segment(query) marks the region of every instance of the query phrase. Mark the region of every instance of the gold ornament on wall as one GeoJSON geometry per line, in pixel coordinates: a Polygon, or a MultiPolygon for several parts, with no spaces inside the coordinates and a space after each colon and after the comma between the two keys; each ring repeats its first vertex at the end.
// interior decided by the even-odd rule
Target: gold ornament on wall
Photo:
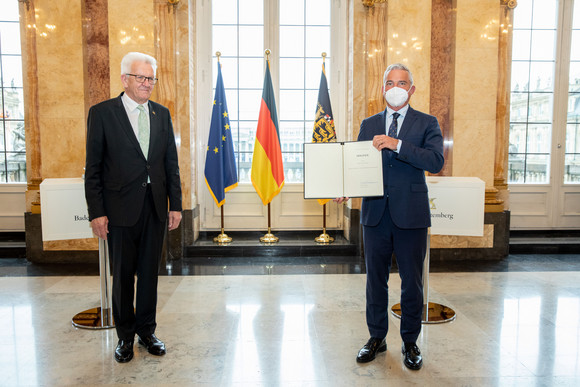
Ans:
{"type": "Polygon", "coordinates": [[[176,10],[176,9],[180,1],[181,0],[167,0],[168,10],[170,13],[172,10],[175,14],[176,10]]]}
{"type": "Polygon", "coordinates": [[[501,5],[506,6],[511,9],[512,9],[516,8],[518,4],[517,1],[518,0],[502,0],[500,1],[501,5]]]}
{"type": "Polygon", "coordinates": [[[373,7],[374,7],[375,4],[387,3],[387,0],[362,0],[363,5],[370,8],[373,7]]]}

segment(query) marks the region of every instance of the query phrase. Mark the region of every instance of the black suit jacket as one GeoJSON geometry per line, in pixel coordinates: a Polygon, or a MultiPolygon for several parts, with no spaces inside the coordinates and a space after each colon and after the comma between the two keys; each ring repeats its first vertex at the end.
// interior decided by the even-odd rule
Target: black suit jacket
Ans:
{"type": "MultiPolygon", "coordinates": [[[[398,136],[403,143],[399,153],[386,149],[382,151],[383,165],[383,180],[385,195],[381,197],[373,197],[363,198],[361,212],[361,223],[366,226],[376,226],[382,218],[387,202],[392,220],[398,227],[406,229],[413,228],[425,228],[431,225],[428,197],[428,191],[425,178],[425,170],[435,174],[440,171],[444,163],[442,134],[437,119],[433,116],[417,111],[409,107],[398,136]]],[[[386,110],[363,120],[357,140],[372,140],[375,135],[385,134],[386,110]]]]}
{"type": "Polygon", "coordinates": [[[100,103],[90,108],[88,115],[85,178],[85,192],[90,220],[103,216],[108,216],[110,226],[132,226],[137,222],[144,202],[148,178],[149,177],[156,213],[161,221],[166,221],[169,201],[169,211],[182,211],[181,188],[177,153],[171,118],[168,108],[152,101],[148,102],[150,125],[150,144],[148,158],[145,158],[121,100],[121,96],[100,103]]]}

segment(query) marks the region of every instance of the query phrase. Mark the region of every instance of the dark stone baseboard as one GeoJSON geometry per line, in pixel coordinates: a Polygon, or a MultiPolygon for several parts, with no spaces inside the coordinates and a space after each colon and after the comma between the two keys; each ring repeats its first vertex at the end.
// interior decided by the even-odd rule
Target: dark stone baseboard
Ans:
{"type": "Polygon", "coordinates": [[[489,248],[433,248],[430,252],[430,259],[433,261],[456,260],[501,260],[509,255],[509,243],[510,211],[495,213],[485,213],[484,218],[484,224],[494,224],[493,247],[489,248]]]}
{"type": "Polygon", "coordinates": [[[34,263],[98,263],[98,251],[80,251],[76,250],[70,251],[47,251],[43,250],[41,215],[28,212],[25,215],[26,254],[27,260],[34,263]]]}
{"type": "Polygon", "coordinates": [[[272,233],[279,238],[279,242],[268,244],[261,243],[259,239],[264,235],[263,231],[237,231],[228,232],[228,236],[232,237],[233,241],[226,245],[219,245],[213,242],[213,238],[220,232],[201,232],[197,241],[193,244],[184,248],[184,257],[190,258],[197,257],[307,257],[330,256],[358,256],[358,245],[347,240],[341,235],[342,231],[327,230],[328,234],[336,240],[332,243],[323,245],[315,243],[314,238],[320,235],[320,230],[300,231],[277,231],[273,230],[272,233]]]}
{"type": "Polygon", "coordinates": [[[567,229],[565,230],[519,230],[510,232],[510,243],[509,250],[510,254],[577,254],[580,250],[580,229],[567,229]]]}
{"type": "MultiPolygon", "coordinates": [[[[41,215],[28,212],[25,215],[26,255],[27,260],[34,263],[98,263],[99,259],[98,251],[72,250],[44,251],[43,247],[42,234],[41,215]]],[[[182,222],[179,228],[167,233],[165,243],[165,247],[162,259],[167,260],[179,259],[183,257],[183,246],[189,243],[193,243],[193,228],[194,210],[184,210],[182,213],[182,222]]]]}
{"type": "Polygon", "coordinates": [[[181,223],[178,229],[167,232],[166,239],[166,245],[164,251],[164,259],[169,261],[183,258],[185,249],[184,247],[194,243],[194,219],[199,215],[199,205],[193,210],[183,210],[181,223]]]}
{"type": "MultiPolygon", "coordinates": [[[[236,235],[238,242],[225,246],[214,245],[211,241],[214,233],[200,233],[200,238],[194,242],[194,222],[199,213],[199,207],[192,210],[184,210],[182,214],[182,225],[176,230],[168,232],[163,260],[179,260],[184,257],[217,256],[262,256],[295,256],[299,257],[312,256],[363,256],[362,228],[360,224],[360,209],[345,209],[345,221],[350,222],[348,236],[340,230],[329,230],[328,233],[336,238],[338,242],[328,245],[318,245],[312,240],[318,231],[281,231],[282,242],[274,245],[264,245],[259,243],[259,237],[263,232],[255,231],[241,232],[236,235]]],[[[492,248],[465,248],[431,249],[430,260],[500,260],[507,256],[510,251],[509,238],[509,210],[499,213],[485,213],[485,224],[494,224],[494,239],[492,248]]],[[[25,213],[26,244],[26,258],[32,263],[98,263],[98,251],[43,251],[41,220],[40,214],[25,213]]]]}

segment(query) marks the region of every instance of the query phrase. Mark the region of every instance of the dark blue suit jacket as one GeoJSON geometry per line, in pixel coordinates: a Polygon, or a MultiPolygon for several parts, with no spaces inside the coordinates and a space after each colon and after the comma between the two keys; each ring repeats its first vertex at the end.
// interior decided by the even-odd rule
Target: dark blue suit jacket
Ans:
{"type": "MultiPolygon", "coordinates": [[[[365,226],[376,226],[382,218],[387,202],[392,220],[397,227],[406,229],[413,228],[425,228],[430,227],[431,223],[427,188],[424,170],[435,174],[442,169],[444,163],[443,148],[443,138],[437,119],[433,116],[417,111],[409,107],[398,136],[403,143],[399,153],[388,150],[383,150],[383,179],[385,195],[381,197],[371,197],[363,198],[361,213],[361,223],[365,226]]],[[[362,121],[358,141],[372,140],[375,135],[385,134],[386,110],[362,121]]]]}

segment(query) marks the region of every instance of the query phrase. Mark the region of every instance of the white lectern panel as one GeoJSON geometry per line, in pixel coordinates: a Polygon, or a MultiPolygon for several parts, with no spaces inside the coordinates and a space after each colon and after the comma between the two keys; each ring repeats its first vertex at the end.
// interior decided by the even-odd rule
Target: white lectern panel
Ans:
{"type": "Polygon", "coordinates": [[[432,225],[430,231],[432,235],[451,235],[474,236],[483,236],[484,220],[485,183],[481,179],[473,177],[444,177],[430,176],[426,178],[428,187],[432,225]]]}
{"type": "Polygon", "coordinates": [[[43,241],[74,239],[93,238],[94,236],[89,222],[88,211],[84,191],[84,181],[80,178],[66,178],[64,179],[45,179],[40,185],[42,233],[43,241]]]}

